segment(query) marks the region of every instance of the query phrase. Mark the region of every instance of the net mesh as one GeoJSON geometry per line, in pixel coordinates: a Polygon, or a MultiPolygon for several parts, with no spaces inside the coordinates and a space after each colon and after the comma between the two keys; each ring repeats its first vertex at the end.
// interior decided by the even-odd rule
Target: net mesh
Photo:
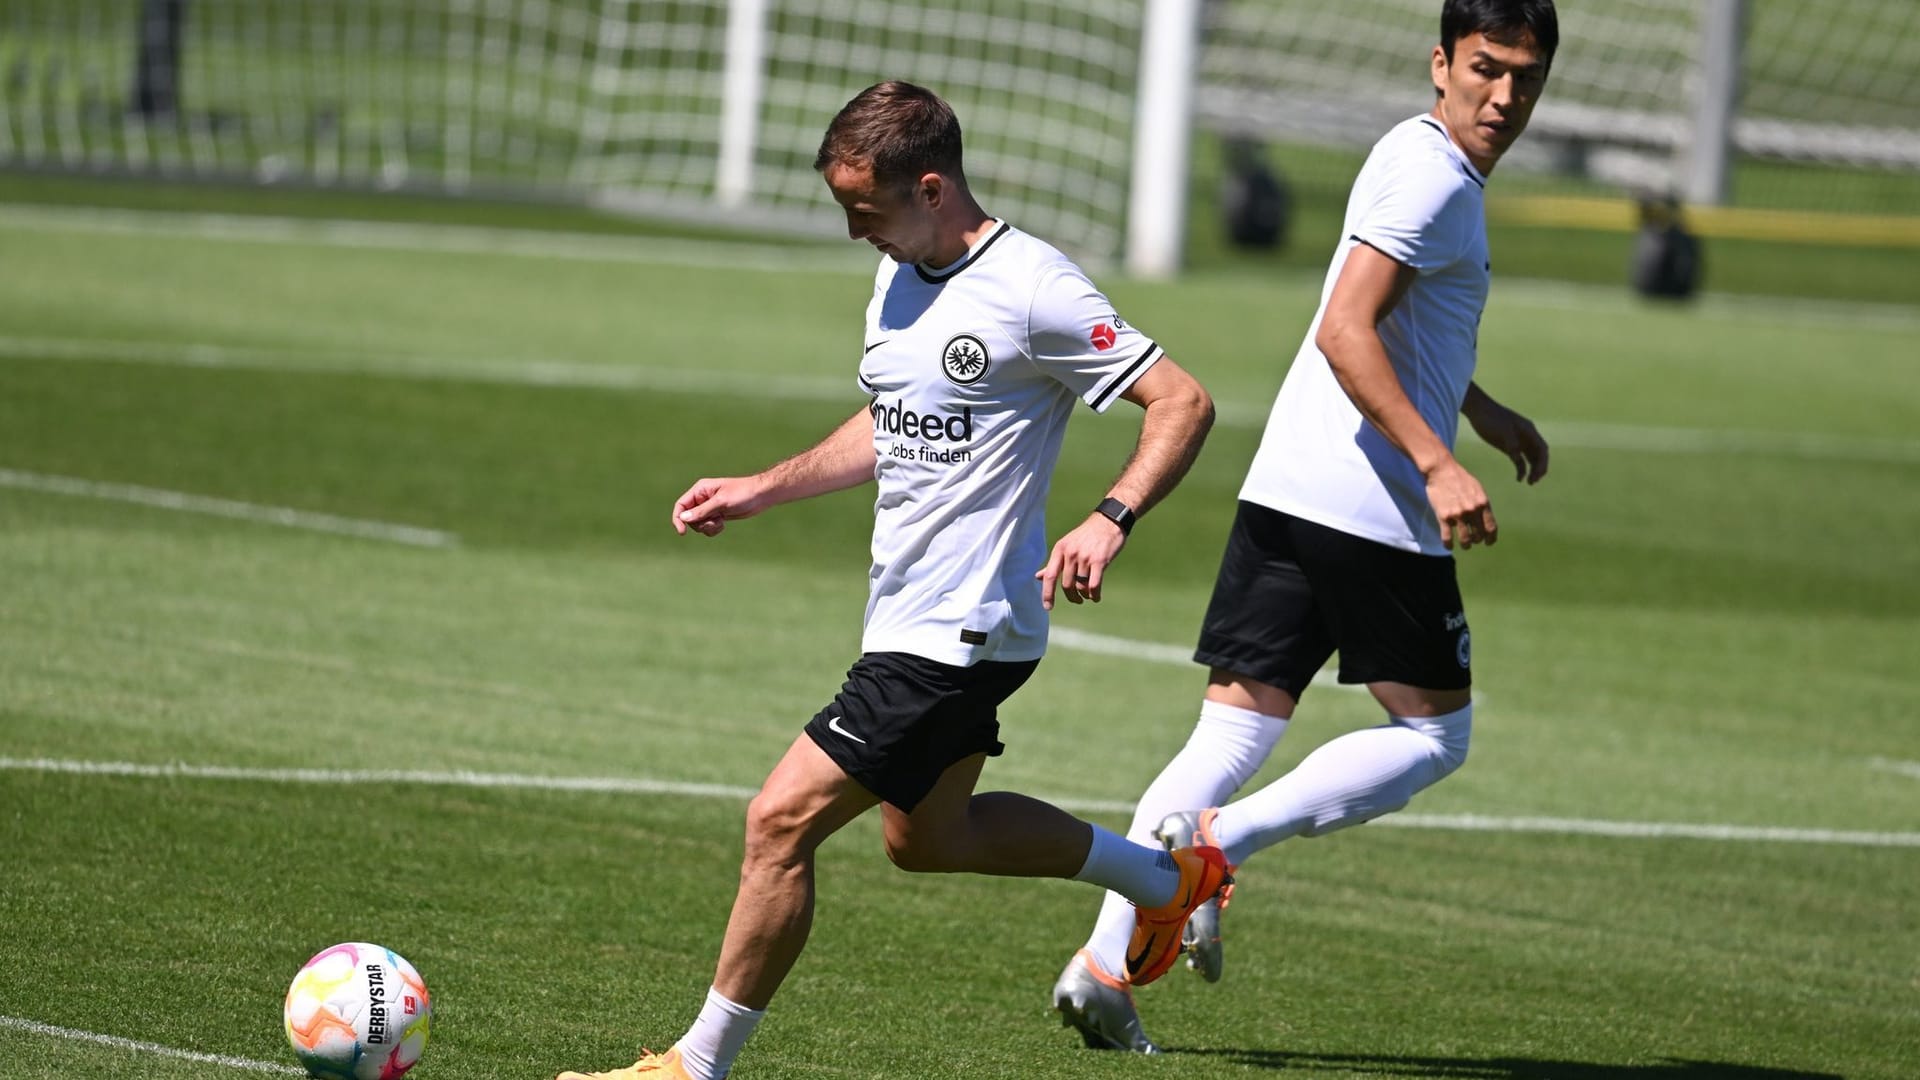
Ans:
{"type": "MultiPolygon", "coordinates": [[[[0,116],[0,163],[434,190],[528,192],[697,215],[728,216],[713,203],[719,153],[728,11],[722,0],[178,0],[176,107],[140,109],[143,14],[168,7],[139,0],[0,0],[0,68],[7,78],[0,116]]],[[[885,78],[912,78],[947,96],[967,127],[969,175],[989,208],[1074,249],[1111,254],[1120,242],[1139,55],[1140,5],[1129,0],[934,0],[793,0],[769,4],[765,73],[750,216],[823,231],[839,221],[810,165],[825,122],[860,88],[885,78]]]]}

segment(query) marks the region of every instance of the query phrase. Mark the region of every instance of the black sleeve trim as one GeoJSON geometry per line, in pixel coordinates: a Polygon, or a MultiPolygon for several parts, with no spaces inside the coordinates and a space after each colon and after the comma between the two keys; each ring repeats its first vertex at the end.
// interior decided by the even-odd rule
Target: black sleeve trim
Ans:
{"type": "Polygon", "coordinates": [[[1150,343],[1148,348],[1127,368],[1109,383],[1106,389],[1088,404],[1097,411],[1104,408],[1124,386],[1130,385],[1130,381],[1140,369],[1153,360],[1161,351],[1157,344],[1150,343]]]}

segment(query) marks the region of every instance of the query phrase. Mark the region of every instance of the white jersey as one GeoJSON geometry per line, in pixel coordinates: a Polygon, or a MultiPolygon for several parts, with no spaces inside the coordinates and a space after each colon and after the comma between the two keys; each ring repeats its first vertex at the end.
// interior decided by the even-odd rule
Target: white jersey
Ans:
{"type": "Polygon", "coordinates": [[[1037,660],[1045,651],[1048,621],[1035,576],[1049,554],[1043,512],[1051,476],[1075,398],[1103,412],[1162,355],[1156,345],[1117,317],[1111,304],[1066,255],[1000,221],[957,264],[936,271],[883,259],[867,314],[859,383],[870,396],[878,487],[863,652],[899,651],[962,667],[983,660],[1037,660]]]}
{"type": "Polygon", "coordinates": [[[1327,274],[1320,306],[1278,394],[1240,498],[1370,540],[1431,555],[1448,555],[1418,467],[1365,419],[1339,384],[1315,340],[1335,283],[1353,246],[1364,243],[1418,272],[1403,298],[1377,328],[1401,387],[1431,429],[1451,448],[1456,438],[1459,410],[1477,363],[1477,330],[1491,280],[1482,193],[1485,179],[1453,143],[1437,120],[1423,115],[1397,125],[1375,145],[1354,183],[1348,204],[1342,240],[1327,274]]]}

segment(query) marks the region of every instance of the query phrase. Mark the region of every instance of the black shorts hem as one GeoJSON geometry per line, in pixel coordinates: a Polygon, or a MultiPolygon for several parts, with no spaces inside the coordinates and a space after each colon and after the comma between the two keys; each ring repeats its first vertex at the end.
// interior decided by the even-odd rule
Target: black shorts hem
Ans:
{"type": "Polygon", "coordinates": [[[1262,662],[1263,655],[1258,648],[1249,648],[1238,654],[1209,650],[1204,644],[1193,653],[1195,662],[1211,668],[1227,671],[1281,690],[1290,695],[1298,703],[1312,679],[1311,675],[1303,678],[1282,672],[1273,666],[1270,657],[1262,662]]]}

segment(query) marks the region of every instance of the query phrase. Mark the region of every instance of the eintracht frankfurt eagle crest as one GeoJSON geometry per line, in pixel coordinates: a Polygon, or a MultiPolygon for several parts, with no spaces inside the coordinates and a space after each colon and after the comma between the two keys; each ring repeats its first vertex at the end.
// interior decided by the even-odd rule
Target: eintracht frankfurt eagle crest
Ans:
{"type": "Polygon", "coordinates": [[[986,347],[978,336],[962,332],[948,341],[943,350],[941,360],[942,369],[947,378],[958,385],[971,385],[983,378],[989,368],[989,357],[986,347]]]}

